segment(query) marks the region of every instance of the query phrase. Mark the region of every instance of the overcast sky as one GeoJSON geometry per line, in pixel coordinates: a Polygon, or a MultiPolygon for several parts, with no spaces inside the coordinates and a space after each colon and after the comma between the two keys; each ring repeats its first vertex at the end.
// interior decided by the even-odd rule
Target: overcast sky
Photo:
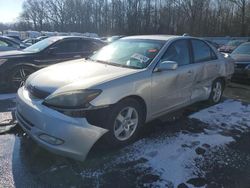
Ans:
{"type": "Polygon", "coordinates": [[[0,0],[0,24],[1,22],[5,23],[9,23],[14,22],[21,12],[22,10],[22,3],[25,1],[23,0],[0,0]]]}

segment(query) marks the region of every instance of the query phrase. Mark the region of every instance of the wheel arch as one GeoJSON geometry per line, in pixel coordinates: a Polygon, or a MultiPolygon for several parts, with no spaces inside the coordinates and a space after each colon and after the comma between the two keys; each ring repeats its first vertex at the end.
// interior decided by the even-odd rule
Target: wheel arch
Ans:
{"type": "Polygon", "coordinates": [[[118,103],[123,100],[128,99],[133,99],[139,102],[140,106],[141,105],[143,109],[144,118],[143,116],[144,120],[145,121],[147,117],[147,111],[148,113],[147,106],[147,105],[144,99],[141,97],[137,95],[130,95],[128,96],[127,96],[121,99],[116,103],[118,103]]]}
{"type": "Polygon", "coordinates": [[[16,64],[8,68],[10,71],[19,67],[25,66],[26,67],[30,67],[36,70],[40,69],[39,68],[33,64],[31,63],[19,63],[17,64],[16,64]]]}
{"type": "Polygon", "coordinates": [[[226,84],[226,78],[222,76],[221,76],[217,78],[213,81],[213,82],[217,80],[221,80],[223,83],[223,88],[225,88],[226,84]]]}

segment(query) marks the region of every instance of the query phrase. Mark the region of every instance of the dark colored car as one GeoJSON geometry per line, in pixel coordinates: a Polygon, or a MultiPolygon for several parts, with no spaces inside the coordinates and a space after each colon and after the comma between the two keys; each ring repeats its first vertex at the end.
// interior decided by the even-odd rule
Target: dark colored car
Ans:
{"type": "Polygon", "coordinates": [[[14,38],[4,36],[0,36],[0,52],[3,51],[17,50],[24,49],[27,47],[28,47],[28,45],[14,38]]]}
{"type": "Polygon", "coordinates": [[[232,79],[243,81],[247,81],[246,80],[250,81],[250,42],[247,42],[242,44],[238,47],[231,53],[231,57],[235,62],[235,72],[232,79]]]}
{"type": "Polygon", "coordinates": [[[25,39],[23,42],[28,45],[30,46],[36,43],[37,42],[36,38],[27,38],[29,39],[25,39]]]}
{"type": "Polygon", "coordinates": [[[39,36],[41,37],[37,37],[36,40],[38,42],[47,38],[49,37],[47,36],[39,36]]]}
{"type": "Polygon", "coordinates": [[[12,35],[8,35],[8,37],[15,39],[19,41],[21,41],[20,37],[18,36],[12,35]]]}
{"type": "Polygon", "coordinates": [[[51,37],[43,40],[21,51],[0,52],[0,88],[6,88],[14,90],[18,89],[25,81],[28,76],[35,71],[42,68],[59,62],[87,57],[97,50],[105,45],[102,41],[95,39],[88,38],[82,37],[65,36],[63,37],[51,37]]]}
{"type": "Polygon", "coordinates": [[[247,41],[241,40],[233,40],[229,41],[229,42],[218,49],[220,52],[228,53],[232,53],[238,46],[247,41]]]}

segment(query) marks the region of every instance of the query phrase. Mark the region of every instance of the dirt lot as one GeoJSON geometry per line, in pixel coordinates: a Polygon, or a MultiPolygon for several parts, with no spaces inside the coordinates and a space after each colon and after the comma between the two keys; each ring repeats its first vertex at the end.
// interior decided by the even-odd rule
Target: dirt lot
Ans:
{"type": "Polygon", "coordinates": [[[73,161],[50,153],[39,147],[28,138],[12,121],[12,112],[15,108],[15,94],[0,94],[0,187],[114,187],[177,187],[181,188],[190,187],[208,187],[212,188],[221,187],[249,187],[250,181],[250,86],[235,84],[231,84],[226,90],[223,103],[210,107],[203,103],[196,104],[150,123],[146,126],[137,142],[124,148],[110,150],[100,141],[95,146],[84,163],[73,161]]]}

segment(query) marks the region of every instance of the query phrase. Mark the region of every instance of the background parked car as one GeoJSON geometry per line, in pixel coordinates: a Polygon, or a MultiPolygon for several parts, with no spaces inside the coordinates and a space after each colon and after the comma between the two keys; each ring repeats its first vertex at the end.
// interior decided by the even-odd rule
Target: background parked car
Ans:
{"type": "Polygon", "coordinates": [[[30,39],[25,39],[23,42],[28,45],[30,46],[36,43],[37,42],[36,38],[28,38],[30,39]]]}
{"type": "Polygon", "coordinates": [[[9,37],[4,36],[0,36],[0,51],[4,51],[15,50],[26,49],[24,48],[28,47],[28,45],[16,39],[9,37]]]}
{"type": "Polygon", "coordinates": [[[47,38],[49,37],[47,36],[39,36],[41,37],[34,38],[30,38],[23,41],[25,43],[30,46],[31,45],[32,45],[38,42],[47,38]]]}
{"type": "Polygon", "coordinates": [[[18,36],[13,35],[12,37],[12,35],[8,35],[8,37],[15,39],[19,41],[21,41],[20,37],[18,36]]]}
{"type": "Polygon", "coordinates": [[[230,41],[225,45],[224,45],[217,50],[221,51],[219,52],[230,53],[235,49],[241,44],[247,41],[243,40],[232,40],[230,41]]]}
{"type": "Polygon", "coordinates": [[[234,59],[235,63],[235,72],[232,79],[234,80],[238,80],[242,81],[246,80],[250,81],[250,42],[247,42],[242,44],[233,51],[230,56],[234,59]]]}
{"type": "Polygon", "coordinates": [[[213,46],[217,49],[221,48],[220,47],[220,45],[215,42],[211,41],[212,40],[202,39],[204,40],[213,46]]]}
{"type": "Polygon", "coordinates": [[[123,35],[120,35],[116,36],[108,37],[107,40],[108,43],[111,43],[115,41],[124,37],[126,36],[123,35]]]}
{"type": "Polygon", "coordinates": [[[47,36],[41,36],[36,38],[36,42],[38,42],[47,38],[49,37],[47,36]]]}
{"type": "Polygon", "coordinates": [[[0,88],[7,88],[16,89],[23,84],[27,77],[33,72],[41,68],[57,63],[68,60],[87,57],[100,48],[104,46],[104,44],[102,41],[95,39],[80,37],[64,36],[66,37],[52,37],[43,40],[21,51],[0,52],[0,88]]]}

